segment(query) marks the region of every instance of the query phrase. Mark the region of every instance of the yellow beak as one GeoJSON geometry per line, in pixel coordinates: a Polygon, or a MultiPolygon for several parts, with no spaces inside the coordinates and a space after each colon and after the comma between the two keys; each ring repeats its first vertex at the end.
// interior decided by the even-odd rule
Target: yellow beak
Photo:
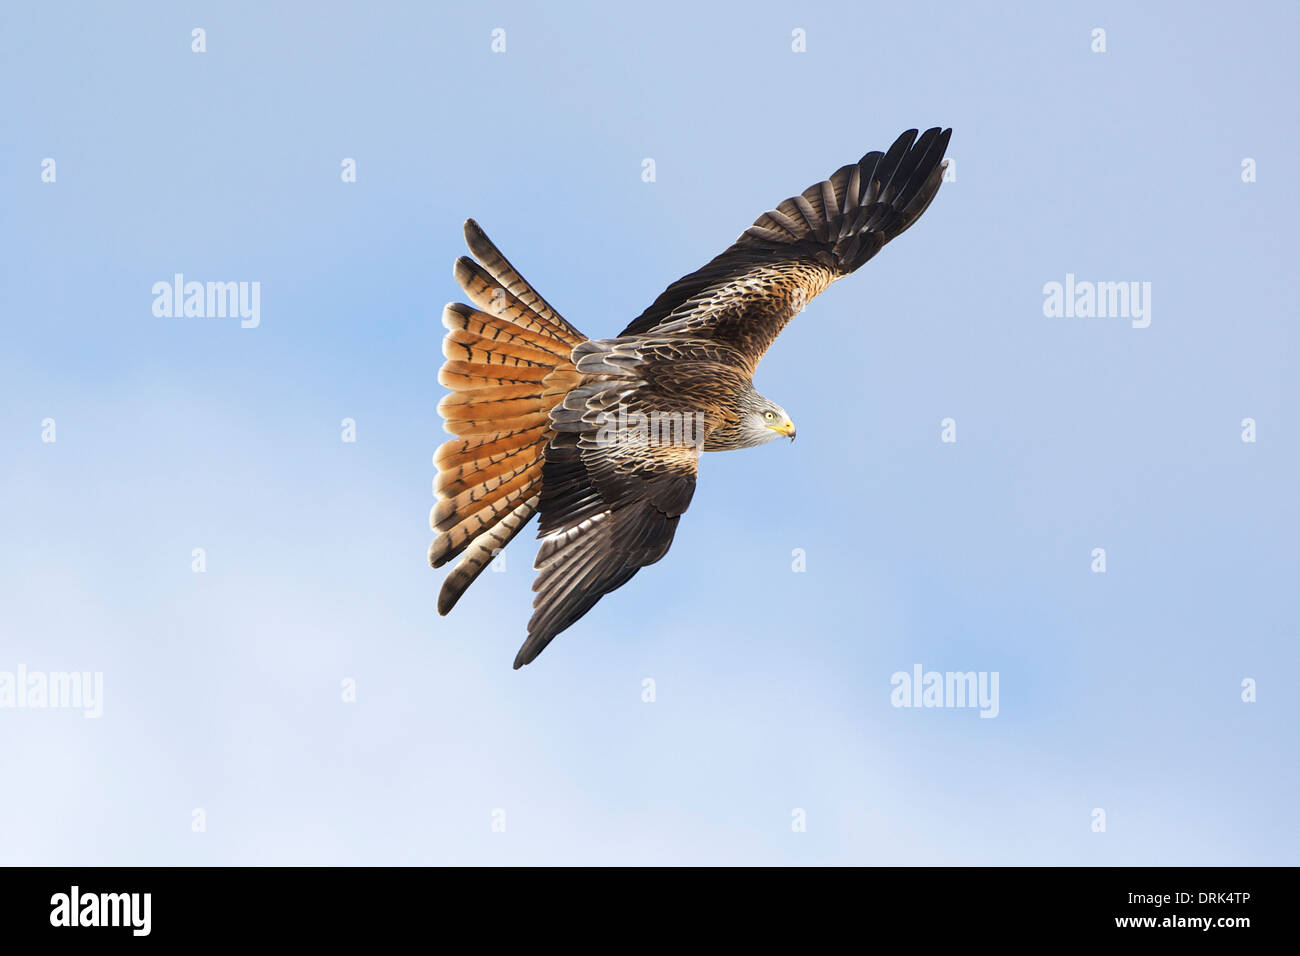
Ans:
{"type": "Polygon", "coordinates": [[[792,440],[795,438],[796,432],[795,426],[793,422],[787,419],[785,422],[779,425],[768,425],[767,427],[792,440]]]}

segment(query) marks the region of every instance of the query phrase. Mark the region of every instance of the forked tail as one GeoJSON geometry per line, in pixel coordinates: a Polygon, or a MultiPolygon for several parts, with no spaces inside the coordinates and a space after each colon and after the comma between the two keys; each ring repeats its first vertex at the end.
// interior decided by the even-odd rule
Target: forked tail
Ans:
{"type": "Polygon", "coordinates": [[[446,615],[498,551],[519,533],[536,511],[541,490],[545,448],[552,436],[547,413],[581,379],[570,360],[571,349],[586,339],[541,298],[504,257],[472,219],[465,223],[466,242],[477,261],[463,256],[455,262],[454,275],[474,306],[456,303],[446,306],[442,319],[448,330],[442,346],[446,358],[437,380],[452,392],[437,406],[447,431],[456,437],[444,443],[435,454],[437,502],[431,513],[431,528],[438,533],[429,550],[430,564],[437,569],[460,555],[458,563],[444,581],[438,600],[438,613],[446,615]]]}

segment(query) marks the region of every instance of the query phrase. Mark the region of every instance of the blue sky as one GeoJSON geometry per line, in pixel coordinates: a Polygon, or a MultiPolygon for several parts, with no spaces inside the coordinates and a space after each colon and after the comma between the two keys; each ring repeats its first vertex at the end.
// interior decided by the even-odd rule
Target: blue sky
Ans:
{"type": "Polygon", "coordinates": [[[304,5],[7,5],[1,14],[0,243],[0,448],[0,672],[102,672],[102,718],[69,709],[0,708],[0,861],[8,863],[292,863],[1297,864],[1297,428],[1295,262],[1294,4],[940,6],[924,16],[901,5],[304,5]],[[908,128],[951,125],[956,173],[915,228],[809,306],[762,362],[755,384],[799,422],[799,442],[707,457],[671,554],[600,605],[522,672],[510,670],[531,609],[531,534],[444,619],[433,610],[442,574],[426,567],[443,303],[461,297],[449,274],[472,215],[551,302],[588,335],[614,335],[669,283],[717,254],[761,212],[908,128]],[[154,316],[151,286],[180,272],[191,280],[260,282],[261,322],[154,316]],[[999,673],[999,712],[891,707],[891,675],[923,669],[999,673]],[[1070,274],[1087,281],[1151,283],[1151,320],[1045,317],[1043,287],[1070,274]]]}

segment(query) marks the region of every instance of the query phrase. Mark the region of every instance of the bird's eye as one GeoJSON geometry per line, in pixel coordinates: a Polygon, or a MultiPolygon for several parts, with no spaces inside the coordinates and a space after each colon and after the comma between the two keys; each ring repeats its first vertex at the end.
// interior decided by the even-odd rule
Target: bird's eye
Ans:
{"type": "Polygon", "coordinates": [[[766,411],[764,414],[764,418],[770,421],[775,419],[775,414],[771,411],[766,411]]]}

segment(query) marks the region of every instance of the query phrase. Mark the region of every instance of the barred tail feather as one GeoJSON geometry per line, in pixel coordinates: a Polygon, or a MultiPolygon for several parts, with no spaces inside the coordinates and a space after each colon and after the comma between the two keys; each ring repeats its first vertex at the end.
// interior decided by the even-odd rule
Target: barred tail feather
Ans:
{"type": "Polygon", "coordinates": [[[524,528],[537,509],[539,496],[535,495],[520,504],[491,528],[473,540],[458,563],[445,580],[440,592],[438,602],[438,612],[442,615],[449,613],[469,586],[502,549],[524,528]]]}
{"type": "Polygon", "coordinates": [[[438,405],[447,431],[455,435],[435,452],[437,502],[430,515],[431,528],[438,533],[429,550],[430,565],[441,567],[459,556],[460,560],[444,580],[437,604],[440,615],[448,613],[468,587],[535,514],[540,498],[545,449],[552,435],[547,417],[552,406],[581,379],[570,360],[572,349],[586,339],[533,290],[471,219],[466,224],[466,240],[479,262],[464,257],[456,262],[453,274],[474,305],[448,304],[442,317],[448,333],[442,346],[446,360],[437,378],[451,392],[438,405]]]}

